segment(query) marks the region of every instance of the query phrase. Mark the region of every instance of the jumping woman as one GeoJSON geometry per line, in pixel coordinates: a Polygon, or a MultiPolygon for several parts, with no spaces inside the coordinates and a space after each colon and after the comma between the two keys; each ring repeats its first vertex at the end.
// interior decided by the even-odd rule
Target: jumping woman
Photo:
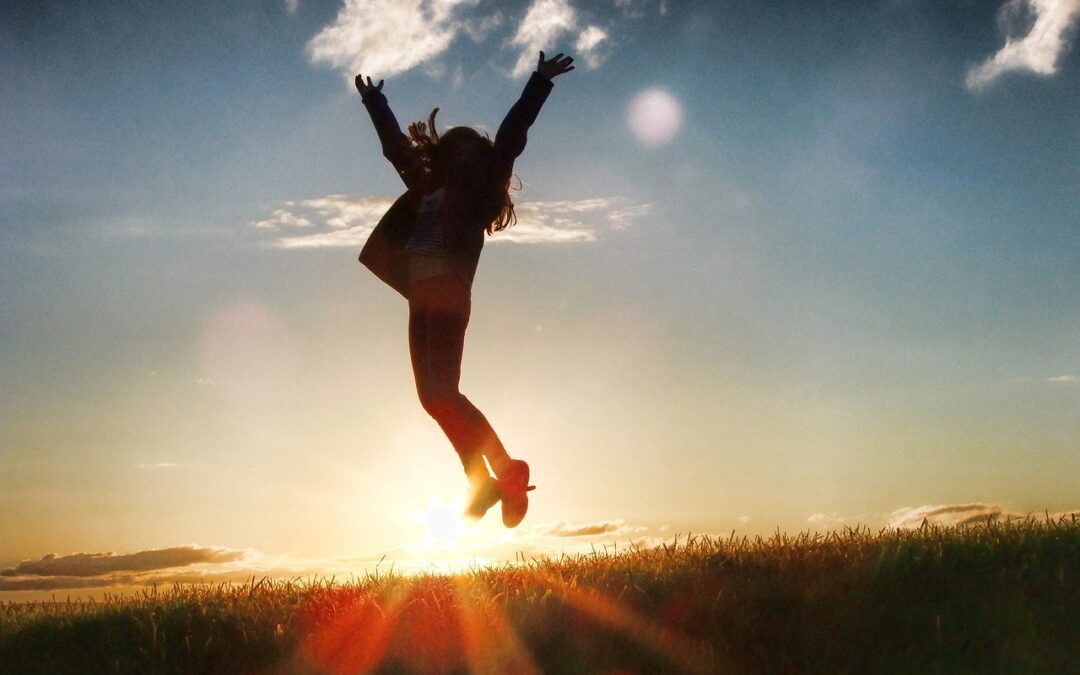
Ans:
{"type": "Polygon", "coordinates": [[[548,60],[541,51],[537,68],[498,129],[494,142],[470,127],[452,127],[440,136],[435,127],[436,107],[426,122],[409,125],[409,136],[404,135],[382,92],[384,82],[357,74],[355,83],[375,127],[385,157],[391,162],[407,188],[377,224],[360,254],[360,262],[409,301],[409,347],[416,388],[422,406],[438,423],[459,456],[470,485],[466,514],[478,518],[500,500],[504,525],[517,527],[528,509],[529,467],[525,461],[510,457],[488,420],[459,390],[463,346],[471,308],[471,287],[486,235],[514,226],[516,218],[509,192],[514,161],[524,150],[528,132],[553,86],[552,79],[573,69],[573,59],[560,54],[548,60]],[[496,477],[490,476],[485,457],[496,477]]]}

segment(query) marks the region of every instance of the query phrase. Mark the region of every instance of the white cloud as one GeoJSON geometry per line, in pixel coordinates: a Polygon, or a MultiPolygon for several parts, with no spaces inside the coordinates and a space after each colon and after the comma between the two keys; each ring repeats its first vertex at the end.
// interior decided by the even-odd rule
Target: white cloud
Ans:
{"type": "Polygon", "coordinates": [[[608,38],[607,33],[602,29],[594,25],[590,25],[583,30],[579,35],[575,45],[575,49],[579,56],[585,60],[586,66],[590,69],[596,69],[602,62],[601,56],[597,50],[598,46],[608,38]]]}
{"type": "Polygon", "coordinates": [[[1025,513],[1010,511],[998,505],[978,503],[967,504],[931,505],[903,508],[895,511],[889,516],[888,526],[903,529],[911,529],[920,527],[924,521],[931,525],[950,526],[974,524],[995,521],[1013,520],[1029,518],[1048,518],[1052,520],[1075,518],[1080,512],[1073,510],[1051,513],[1025,513]]]}
{"type": "Polygon", "coordinates": [[[455,12],[460,7],[474,6],[480,0],[346,0],[334,22],[324,28],[308,42],[307,48],[311,62],[341,69],[350,77],[359,72],[377,79],[392,76],[411,69],[437,56],[446,50],[463,24],[455,19],[455,12]]]}
{"type": "Polygon", "coordinates": [[[645,14],[645,2],[638,0],[614,0],[613,4],[617,8],[621,10],[623,14],[629,18],[642,18],[645,14]]]}
{"type": "Polygon", "coordinates": [[[576,221],[565,219],[557,219],[551,225],[519,217],[519,221],[516,226],[500,233],[493,241],[503,243],[532,244],[549,244],[595,242],[598,237],[590,230],[582,228],[576,221]]]}
{"type": "MultiPolygon", "coordinates": [[[[534,0],[518,27],[517,31],[511,40],[511,45],[523,48],[511,74],[516,77],[527,73],[534,67],[540,50],[549,49],[562,34],[576,29],[576,13],[567,0],[534,0]]],[[[544,54],[550,58],[556,54],[544,54]]]]}
{"type": "Polygon", "coordinates": [[[291,212],[285,209],[276,209],[269,218],[259,221],[253,221],[250,225],[257,228],[272,229],[276,229],[280,227],[309,227],[312,225],[311,221],[301,216],[297,216],[291,212]]]}
{"type": "MultiPolygon", "coordinates": [[[[461,32],[478,45],[490,38],[518,53],[509,74],[519,78],[534,67],[540,50],[550,51],[553,57],[563,36],[572,36],[575,53],[590,70],[599,67],[611,42],[609,30],[614,22],[641,19],[645,11],[634,3],[615,3],[616,16],[609,16],[608,29],[592,24],[580,25],[578,12],[569,0],[532,0],[517,22],[505,20],[503,11],[494,8],[496,4],[482,0],[345,0],[336,18],[308,41],[307,50],[311,63],[340,69],[350,82],[356,72],[381,80],[421,66],[434,79],[451,70],[446,65],[430,63],[443,55],[461,32]]],[[[286,10],[295,14],[299,0],[286,0],[286,10]]]]}
{"type": "Polygon", "coordinates": [[[1069,48],[1069,32],[1080,13],[1080,0],[1009,0],[999,11],[999,20],[1006,34],[1006,44],[991,57],[969,70],[966,80],[967,87],[972,90],[982,89],[1006,72],[1017,71],[1027,71],[1044,77],[1057,73],[1059,59],[1069,48]],[[1027,33],[1019,37],[1012,34],[1016,24],[1032,13],[1035,19],[1027,33]]]}
{"type": "MultiPolygon", "coordinates": [[[[283,208],[275,210],[271,218],[249,224],[253,229],[266,231],[280,229],[280,223],[306,222],[317,232],[280,236],[262,241],[262,245],[283,249],[310,249],[340,247],[360,247],[393,201],[390,197],[371,197],[359,198],[333,193],[324,197],[296,202],[287,202],[283,208]]],[[[542,202],[523,202],[516,205],[517,225],[495,235],[490,241],[523,244],[551,244],[592,242],[597,241],[596,229],[605,226],[613,230],[622,229],[651,212],[651,205],[631,203],[621,198],[593,198],[589,199],[542,202]]]]}
{"type": "Polygon", "coordinates": [[[320,231],[311,234],[282,236],[265,243],[270,246],[283,249],[304,249],[334,247],[356,247],[363,244],[374,227],[394,201],[389,197],[375,197],[357,198],[339,194],[332,194],[320,198],[288,203],[286,209],[278,209],[273,213],[286,212],[289,218],[318,224],[320,231]]]}
{"type": "Polygon", "coordinates": [[[371,197],[365,198],[351,198],[341,194],[332,194],[321,198],[312,199],[301,202],[302,206],[314,209],[323,217],[326,225],[337,229],[354,227],[358,225],[369,225],[373,227],[393,202],[390,198],[371,197]]]}
{"type": "Polygon", "coordinates": [[[855,528],[881,521],[884,516],[880,514],[865,513],[858,515],[845,515],[834,512],[827,513],[815,513],[807,518],[806,523],[815,529],[834,530],[848,528],[855,528]]]}
{"type": "Polygon", "coordinates": [[[834,526],[842,523],[844,519],[836,514],[834,513],[827,514],[823,513],[815,513],[808,517],[806,521],[808,524],[815,525],[823,525],[834,526]]]}
{"type": "Polygon", "coordinates": [[[489,16],[477,19],[465,21],[460,26],[474,43],[479,44],[483,42],[493,30],[502,25],[503,17],[501,11],[497,11],[489,16]]]}
{"type": "Polygon", "coordinates": [[[1080,381],[1080,377],[1072,374],[1063,374],[1045,378],[1046,382],[1058,384],[1067,383],[1075,383],[1080,381]]]}
{"type": "Polygon", "coordinates": [[[299,6],[299,0],[285,0],[285,4],[286,10],[289,15],[294,15],[297,13],[299,6]]]}
{"type": "Polygon", "coordinates": [[[1018,514],[1009,513],[997,505],[978,503],[938,505],[928,505],[916,507],[907,507],[896,510],[889,517],[888,526],[900,529],[910,529],[920,527],[924,521],[932,525],[951,526],[972,524],[986,522],[990,520],[1004,520],[1013,517],[1023,517],[1018,514]]]}
{"type": "Polygon", "coordinates": [[[528,202],[521,205],[521,207],[532,207],[543,208],[546,212],[553,213],[584,213],[607,209],[611,207],[615,202],[615,200],[602,198],[590,198],[592,199],[574,200],[568,200],[541,202],[528,202]]]}
{"type": "Polygon", "coordinates": [[[899,529],[913,529],[921,527],[924,521],[929,525],[947,527],[984,523],[990,521],[1005,521],[1029,518],[1049,517],[1054,520],[1072,517],[1077,511],[1067,511],[1052,513],[1026,513],[1009,510],[999,505],[975,502],[971,503],[926,505],[900,508],[890,513],[869,512],[858,515],[847,515],[834,512],[812,514],[805,522],[814,529],[833,530],[837,529],[866,527],[877,528],[882,526],[899,529]]]}
{"type": "Polygon", "coordinates": [[[579,524],[574,524],[561,521],[538,525],[533,528],[533,534],[537,536],[566,537],[572,537],[606,535],[622,535],[644,531],[646,528],[639,526],[630,526],[622,519],[579,524]]]}
{"type": "Polygon", "coordinates": [[[653,205],[649,203],[645,203],[618,208],[607,213],[607,218],[613,229],[624,229],[628,227],[636,220],[651,214],[653,211],[653,205]]]}

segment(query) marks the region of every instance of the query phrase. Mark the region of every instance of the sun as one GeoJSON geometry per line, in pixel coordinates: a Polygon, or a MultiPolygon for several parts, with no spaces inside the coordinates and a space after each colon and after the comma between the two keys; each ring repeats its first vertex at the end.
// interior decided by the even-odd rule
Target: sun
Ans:
{"type": "Polygon", "coordinates": [[[463,531],[462,510],[459,506],[432,499],[427,508],[416,512],[415,520],[424,529],[425,543],[429,546],[436,546],[444,548],[456,548],[463,531]]]}

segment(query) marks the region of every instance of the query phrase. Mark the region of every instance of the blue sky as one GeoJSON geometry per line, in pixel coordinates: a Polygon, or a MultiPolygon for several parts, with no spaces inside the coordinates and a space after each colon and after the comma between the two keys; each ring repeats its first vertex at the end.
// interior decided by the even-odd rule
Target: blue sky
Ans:
{"type": "Polygon", "coordinates": [[[488,413],[513,452],[529,458],[540,485],[526,529],[510,536],[490,527],[446,556],[556,550],[593,541],[568,532],[655,539],[673,531],[744,531],[908,522],[917,515],[1055,512],[1076,508],[1080,423],[1080,69],[1073,45],[1080,6],[1075,0],[976,2],[723,3],[523,1],[313,2],[170,6],[135,3],[8,3],[0,15],[0,435],[0,564],[71,552],[170,550],[197,542],[209,560],[249,563],[258,556],[358,560],[423,544],[416,514],[461,496],[456,458],[413,399],[401,300],[355,264],[355,254],[381,209],[400,191],[350,81],[356,69],[386,80],[385,92],[403,124],[441,106],[440,121],[494,129],[522,86],[537,48],[577,55],[578,70],[559,78],[518,164],[520,226],[490,240],[477,278],[462,388],[488,413]],[[639,100],[669,102],[633,122],[639,100]],[[639,134],[668,124],[658,141],[639,134]]]}

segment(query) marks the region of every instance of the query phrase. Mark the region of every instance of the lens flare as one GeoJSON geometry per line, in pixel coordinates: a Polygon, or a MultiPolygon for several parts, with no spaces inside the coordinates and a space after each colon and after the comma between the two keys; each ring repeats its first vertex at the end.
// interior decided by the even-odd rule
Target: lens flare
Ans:
{"type": "Polygon", "coordinates": [[[643,145],[650,148],[658,147],[671,141],[680,129],[683,116],[682,107],[678,100],[662,89],[650,88],[640,92],[630,102],[627,112],[627,122],[635,138],[643,145]]]}

